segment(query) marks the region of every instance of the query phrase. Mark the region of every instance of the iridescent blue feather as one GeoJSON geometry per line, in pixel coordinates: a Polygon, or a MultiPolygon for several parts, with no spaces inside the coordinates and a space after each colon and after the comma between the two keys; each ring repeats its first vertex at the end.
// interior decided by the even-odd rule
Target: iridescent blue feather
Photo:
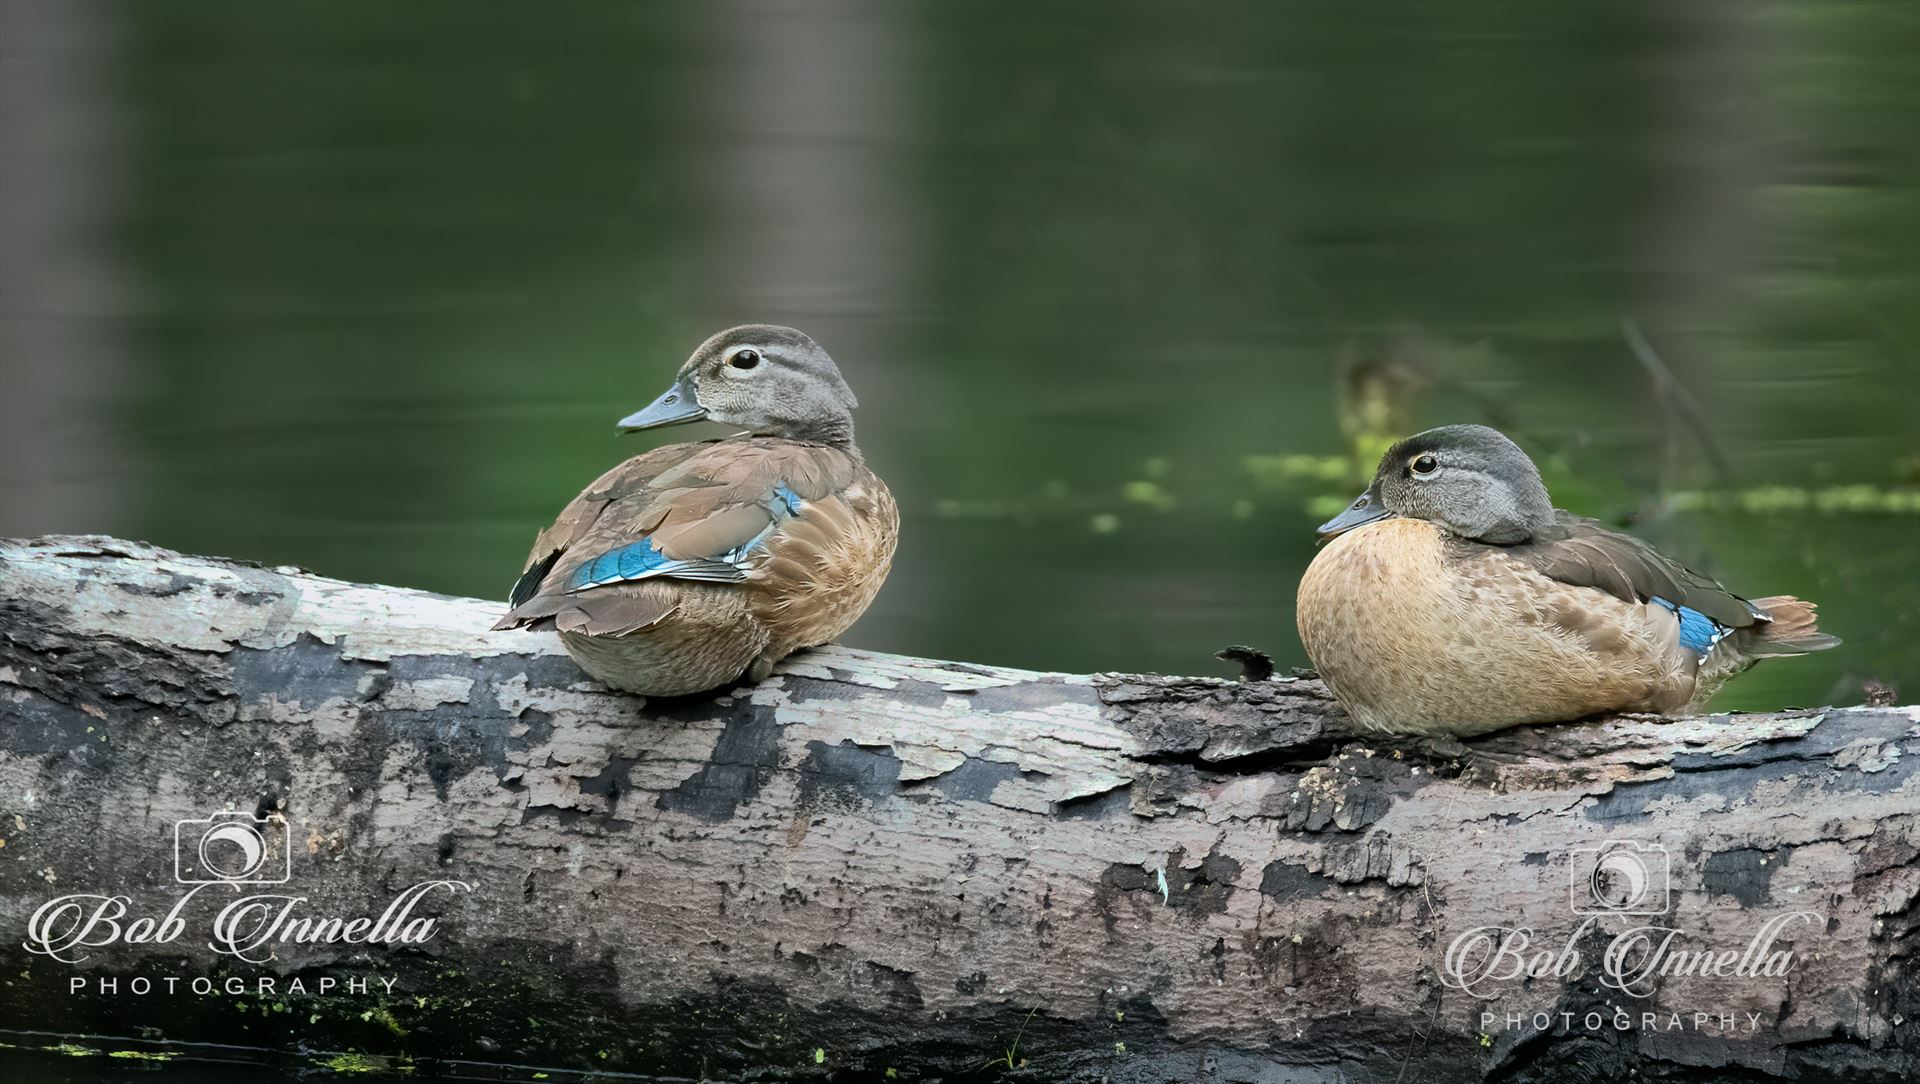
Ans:
{"type": "Polygon", "coordinates": [[[1700,612],[1685,606],[1678,605],[1666,599],[1654,597],[1650,601],[1676,614],[1680,622],[1680,634],[1682,645],[1702,658],[1722,639],[1729,634],[1732,630],[1700,612]]]}

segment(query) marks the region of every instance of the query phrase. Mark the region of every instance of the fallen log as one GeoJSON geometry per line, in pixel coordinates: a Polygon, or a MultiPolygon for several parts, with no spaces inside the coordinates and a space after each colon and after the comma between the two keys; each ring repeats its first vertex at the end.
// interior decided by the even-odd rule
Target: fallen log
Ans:
{"type": "Polygon", "coordinates": [[[546,635],[487,632],[501,605],[196,557],[103,537],[0,542],[0,916],[7,929],[0,1020],[15,1060],[24,1048],[353,1068],[403,1067],[523,1079],[609,1071],[688,1079],[1252,1081],[1890,1080],[1920,1073],[1914,932],[1920,927],[1920,709],[1879,706],[1519,729],[1462,745],[1356,737],[1318,682],[1039,673],[830,648],[790,658],[770,681],[714,695],[648,702],[594,686],[546,635]]]}

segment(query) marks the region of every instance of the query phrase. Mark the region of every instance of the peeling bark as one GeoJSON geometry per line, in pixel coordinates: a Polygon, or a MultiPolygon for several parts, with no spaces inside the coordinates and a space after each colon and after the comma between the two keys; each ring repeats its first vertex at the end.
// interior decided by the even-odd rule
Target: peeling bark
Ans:
{"type": "Polygon", "coordinates": [[[831,648],[789,659],[769,682],[709,696],[647,702],[591,684],[547,635],[486,632],[501,605],[199,558],[101,537],[0,543],[0,909],[6,931],[0,1028],[138,1043],[218,1042],[262,1050],[347,1050],[459,1069],[482,1063],[695,1078],[1325,1081],[1900,1080],[1920,1071],[1914,955],[1920,882],[1920,709],[1854,708],[1520,729],[1461,745],[1357,738],[1317,681],[1045,674],[831,648]],[[74,964],[31,950],[34,912],[62,893],[126,894],[132,916],[165,912],[186,890],[174,879],[174,822],[224,810],[283,816],[292,848],[288,892],[317,914],[372,915],[414,883],[457,880],[473,887],[421,897],[434,937],[419,944],[281,943],[258,965],[209,948],[210,915],[243,891],[217,884],[188,901],[189,934],[163,943],[104,945],[74,964]],[[1671,948],[1744,951],[1769,919],[1795,914],[1769,948],[1792,956],[1785,974],[1667,974],[1642,998],[1608,987],[1601,954],[1620,930],[1650,921],[1679,931],[1671,948]],[[1671,908],[1646,920],[1603,915],[1581,930],[1582,849],[1613,839],[1666,847],[1671,908]],[[1531,979],[1450,985],[1448,949],[1481,926],[1530,927],[1535,951],[1579,962],[1531,979]],[[130,996],[133,977],[240,979],[242,994],[130,996]],[[284,995],[287,982],[390,977],[392,992],[284,995]]]}

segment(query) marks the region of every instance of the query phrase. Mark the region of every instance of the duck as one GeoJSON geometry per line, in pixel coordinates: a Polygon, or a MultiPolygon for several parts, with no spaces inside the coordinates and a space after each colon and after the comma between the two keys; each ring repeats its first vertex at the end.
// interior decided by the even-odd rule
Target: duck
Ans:
{"type": "Polygon", "coordinates": [[[765,679],[786,655],[837,640],[868,608],[890,572],[899,532],[899,507],[856,444],[852,417],[857,401],[834,361],[812,338],[792,328],[754,323],[724,330],[703,341],[653,403],[617,422],[621,432],[637,432],[709,419],[741,430],[725,439],[664,445],[624,461],[587,486],[536,539],[497,629],[556,630],[566,651],[586,673],[609,687],[646,696],[682,696],[765,679]]]}
{"type": "Polygon", "coordinates": [[[1346,509],[1317,529],[1323,544],[1300,581],[1296,610],[1299,635],[1315,669],[1358,727],[1378,733],[1460,739],[1520,725],[1564,722],[1612,712],[1674,716],[1694,712],[1728,679],[1761,659],[1835,648],[1841,640],[1818,630],[1815,604],[1787,595],[1746,599],[1634,537],[1554,506],[1535,463],[1509,437],[1484,425],[1450,425],[1409,436],[1386,450],[1366,491],[1346,509]]]}

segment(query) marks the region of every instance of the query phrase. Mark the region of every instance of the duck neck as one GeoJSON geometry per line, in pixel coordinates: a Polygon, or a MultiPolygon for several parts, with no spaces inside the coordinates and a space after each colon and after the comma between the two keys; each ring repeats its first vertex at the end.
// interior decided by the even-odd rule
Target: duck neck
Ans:
{"type": "Polygon", "coordinates": [[[782,426],[775,435],[789,439],[836,448],[857,454],[854,441],[854,428],[850,417],[842,415],[811,419],[782,426]]]}

